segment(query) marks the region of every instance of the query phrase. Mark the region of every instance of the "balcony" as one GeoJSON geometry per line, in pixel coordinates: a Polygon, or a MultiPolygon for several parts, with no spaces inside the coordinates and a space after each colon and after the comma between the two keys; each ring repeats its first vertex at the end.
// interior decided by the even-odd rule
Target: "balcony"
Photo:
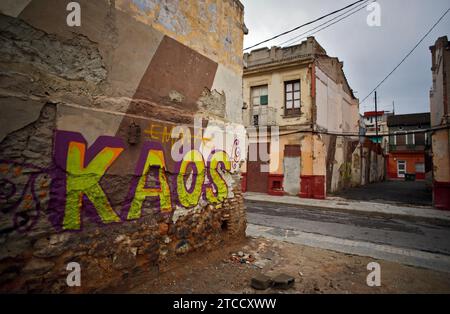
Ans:
{"type": "Polygon", "coordinates": [[[394,145],[390,144],[389,147],[389,151],[392,152],[396,152],[419,151],[425,151],[426,147],[422,144],[423,145],[394,145]]]}
{"type": "Polygon", "coordinates": [[[267,106],[256,106],[251,109],[250,110],[250,125],[253,126],[276,126],[277,124],[277,110],[278,109],[267,106]]]}

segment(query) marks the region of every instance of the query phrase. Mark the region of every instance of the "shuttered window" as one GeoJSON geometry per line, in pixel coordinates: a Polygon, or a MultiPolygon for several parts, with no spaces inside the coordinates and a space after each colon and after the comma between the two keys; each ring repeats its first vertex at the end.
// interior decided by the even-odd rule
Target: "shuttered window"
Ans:
{"type": "Polygon", "coordinates": [[[267,84],[262,86],[252,87],[251,90],[251,97],[252,105],[255,106],[264,105],[268,105],[268,88],[267,84]]]}

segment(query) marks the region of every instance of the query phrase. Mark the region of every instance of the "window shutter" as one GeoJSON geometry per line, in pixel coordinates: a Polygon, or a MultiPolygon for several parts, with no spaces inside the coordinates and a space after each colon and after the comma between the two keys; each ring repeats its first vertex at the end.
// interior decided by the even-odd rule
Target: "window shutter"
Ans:
{"type": "Polygon", "coordinates": [[[260,96],[260,104],[263,105],[268,105],[268,95],[262,95],[264,96],[260,96]]]}

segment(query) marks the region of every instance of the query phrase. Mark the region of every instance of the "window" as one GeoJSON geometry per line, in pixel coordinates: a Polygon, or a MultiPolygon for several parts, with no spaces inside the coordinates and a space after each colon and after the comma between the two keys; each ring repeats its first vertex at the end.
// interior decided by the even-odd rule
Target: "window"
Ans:
{"type": "Polygon", "coordinates": [[[416,133],[415,136],[415,144],[419,146],[425,146],[426,144],[426,133],[416,133]]]}
{"type": "Polygon", "coordinates": [[[285,82],[285,115],[296,115],[300,114],[301,110],[300,108],[301,106],[300,83],[299,79],[298,81],[293,81],[285,82]]]}
{"type": "Polygon", "coordinates": [[[389,143],[391,146],[395,146],[396,144],[396,140],[395,135],[390,135],[389,138],[389,143]]]}
{"type": "Polygon", "coordinates": [[[416,173],[425,173],[425,164],[423,163],[416,163],[415,165],[415,169],[416,173]]]}
{"type": "Polygon", "coordinates": [[[415,134],[413,133],[408,133],[406,136],[406,145],[415,145],[415,134]]]}
{"type": "Polygon", "coordinates": [[[398,177],[400,178],[404,178],[406,173],[406,161],[397,160],[398,177]]]}
{"type": "Polygon", "coordinates": [[[267,84],[262,86],[252,87],[251,90],[251,101],[253,106],[266,105],[268,105],[268,88],[267,84]]]}
{"type": "Polygon", "coordinates": [[[406,144],[406,137],[403,133],[402,135],[403,132],[396,132],[395,138],[396,142],[396,145],[401,146],[407,145],[406,144]]]}

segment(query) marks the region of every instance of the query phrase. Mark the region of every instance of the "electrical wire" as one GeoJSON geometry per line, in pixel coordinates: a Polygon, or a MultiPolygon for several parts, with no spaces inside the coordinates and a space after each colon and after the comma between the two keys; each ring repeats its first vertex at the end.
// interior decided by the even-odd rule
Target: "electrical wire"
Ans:
{"type": "MultiPolygon", "coordinates": [[[[275,36],[244,49],[244,51],[255,47],[295,31],[301,28],[321,20],[327,17],[348,9],[351,8],[351,9],[303,33],[281,43],[279,46],[289,43],[304,35],[308,34],[307,37],[313,35],[355,14],[363,9],[369,0],[359,0],[341,9],[332,12],[317,19],[275,36]],[[328,23],[340,17],[343,17],[329,25],[328,23]],[[358,7],[354,8],[355,4],[358,7]],[[319,29],[317,29],[322,26],[325,26],[319,29]],[[310,33],[315,30],[317,31],[310,33]]],[[[428,36],[450,11],[450,7],[437,21],[431,28],[419,41],[413,48],[400,62],[364,99],[360,103],[360,105],[364,103],[408,58],[428,36]]],[[[305,130],[300,130],[289,133],[280,134],[279,136],[284,136],[302,133],[308,133],[339,136],[360,137],[365,137],[370,138],[374,136],[351,133],[339,133],[305,130]]],[[[409,131],[401,132],[402,135],[426,133],[441,130],[450,129],[450,126],[442,126],[423,130],[419,130],[408,132],[409,131]]],[[[380,134],[379,137],[387,137],[396,135],[396,134],[389,133],[387,134],[380,134]]],[[[301,39],[294,42],[294,44],[306,38],[306,37],[302,37],[301,39]]],[[[376,0],[371,1],[376,3],[376,0]]]]}
{"type": "MultiPolygon", "coordinates": [[[[345,137],[359,137],[372,138],[377,136],[375,135],[369,135],[356,133],[346,132],[339,133],[339,132],[318,131],[308,130],[299,130],[291,132],[279,134],[280,137],[285,136],[306,133],[316,134],[323,135],[327,135],[345,137]]],[[[440,126],[421,130],[407,131],[403,131],[396,133],[383,133],[378,135],[378,137],[388,137],[398,135],[404,135],[417,134],[428,133],[441,130],[446,130],[450,129],[450,126],[446,125],[444,126],[440,126]]]]}
{"type": "Polygon", "coordinates": [[[395,72],[418,47],[434,29],[443,19],[448,13],[450,11],[450,7],[438,20],[431,28],[419,41],[413,48],[401,61],[381,82],[360,102],[360,105],[366,101],[386,80],[395,72]]]}
{"type": "Polygon", "coordinates": [[[312,21],[303,24],[292,29],[279,34],[248,47],[243,50],[245,51],[254,48],[264,43],[266,43],[273,40],[288,34],[306,26],[310,25],[326,18],[330,16],[345,10],[356,5],[357,4],[365,1],[367,0],[358,0],[353,3],[346,6],[338,10],[336,10],[332,12],[318,18],[312,21]]]}
{"type": "MultiPolygon", "coordinates": [[[[324,29],[326,28],[321,29],[314,33],[310,34],[313,31],[343,16],[356,9],[356,11],[349,15],[352,15],[366,7],[367,3],[371,1],[372,0],[367,0],[360,4],[333,18],[313,28],[294,37],[283,42],[278,45],[279,46],[287,45],[299,38],[302,40],[324,29]]],[[[347,16],[337,21],[336,22],[336,23],[344,19],[348,16],[347,16]]],[[[377,0],[373,0],[374,3],[377,0]]]]}
{"type": "MultiPolygon", "coordinates": [[[[347,18],[357,13],[366,7],[363,6],[356,11],[349,14],[338,20],[337,21],[330,24],[310,34],[307,35],[310,36],[311,36],[320,32],[321,31],[326,29],[347,18]]],[[[301,42],[303,40],[307,38],[308,37],[303,37],[292,44],[294,45],[301,42]]]]}

